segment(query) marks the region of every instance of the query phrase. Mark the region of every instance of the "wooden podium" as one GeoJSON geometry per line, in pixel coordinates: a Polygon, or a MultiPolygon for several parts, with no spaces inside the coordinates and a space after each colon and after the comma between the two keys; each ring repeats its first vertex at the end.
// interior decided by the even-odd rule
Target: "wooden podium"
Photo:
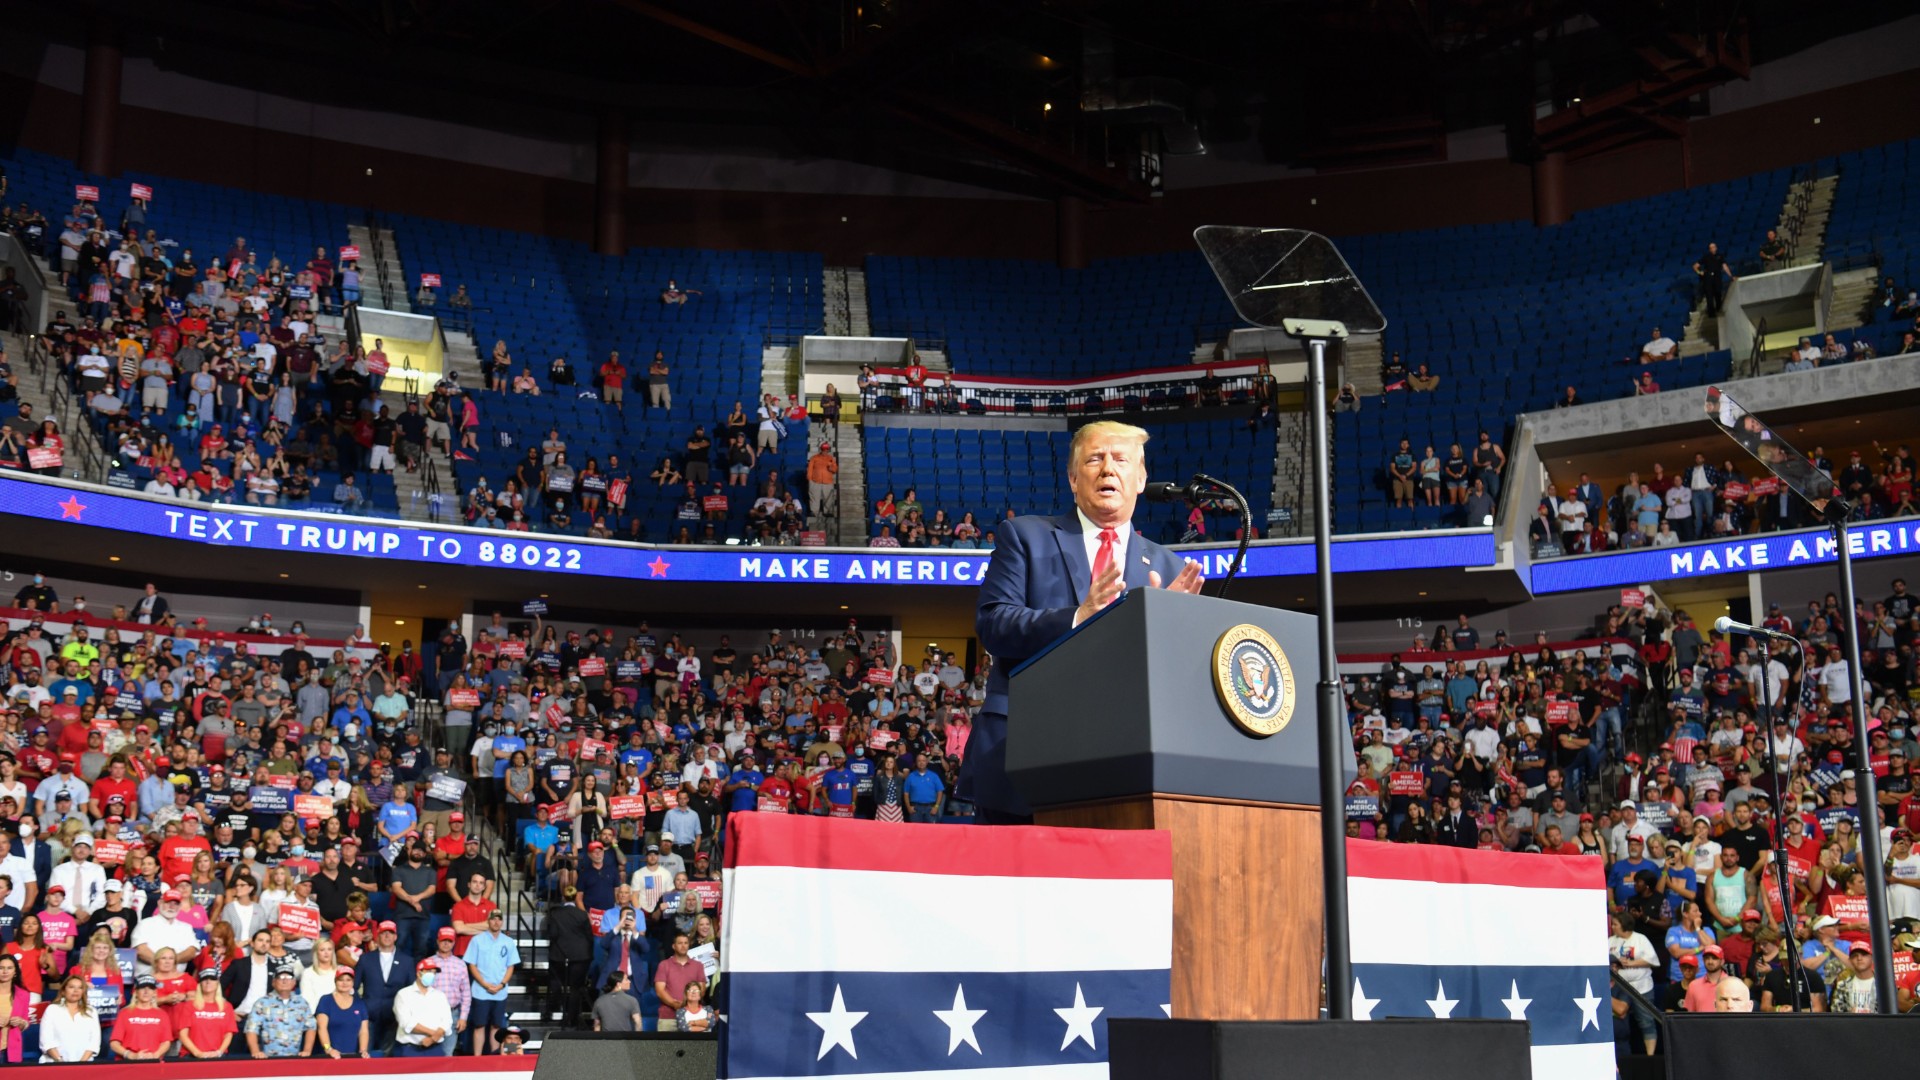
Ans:
{"type": "Polygon", "coordinates": [[[1011,673],[1007,769],[1043,826],[1165,830],[1172,836],[1174,891],[1172,1010],[1175,1018],[1215,1020],[1305,1020],[1319,1017],[1324,946],[1324,918],[1314,683],[1319,679],[1314,617],[1208,597],[1137,589],[1011,673]],[[1228,711],[1241,661],[1251,663],[1255,695],[1237,697],[1245,720],[1265,735],[1243,729],[1228,711]],[[1279,648],[1269,684],[1257,682],[1265,638],[1279,648]],[[1215,685],[1217,664],[1229,671],[1224,693],[1215,685]]]}

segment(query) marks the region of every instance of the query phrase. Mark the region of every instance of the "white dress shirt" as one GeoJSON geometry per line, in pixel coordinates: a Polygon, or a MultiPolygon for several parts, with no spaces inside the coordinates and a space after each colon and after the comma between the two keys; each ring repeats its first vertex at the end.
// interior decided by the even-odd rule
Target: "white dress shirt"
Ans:
{"type": "Polygon", "coordinates": [[[432,987],[422,988],[417,980],[395,994],[393,1008],[396,1025],[396,1042],[422,1047],[434,1045],[426,1037],[413,1032],[414,1027],[423,1025],[452,1034],[454,1025],[449,1001],[441,991],[432,987]]]}

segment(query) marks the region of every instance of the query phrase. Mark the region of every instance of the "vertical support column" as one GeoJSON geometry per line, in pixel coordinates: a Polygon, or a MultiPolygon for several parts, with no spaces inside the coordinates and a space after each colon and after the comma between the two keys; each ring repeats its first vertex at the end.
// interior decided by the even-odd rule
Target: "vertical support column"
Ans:
{"type": "Polygon", "coordinates": [[[1538,226],[1564,224],[1569,218],[1566,190],[1566,156],[1564,152],[1553,152],[1542,155],[1532,166],[1532,184],[1534,223],[1538,226]]]}
{"type": "Polygon", "coordinates": [[[627,118],[623,110],[609,107],[601,113],[598,126],[594,235],[594,249],[598,254],[622,256],[626,250],[624,203],[629,180],[627,118]]]}
{"type": "Polygon", "coordinates": [[[1065,269],[1084,269],[1087,265],[1084,235],[1086,208],[1085,200],[1078,196],[1062,195],[1056,201],[1056,262],[1059,267],[1065,269]]]}
{"type": "Polygon", "coordinates": [[[85,173],[108,175],[115,173],[114,157],[122,71],[123,55],[116,39],[106,27],[96,24],[89,27],[83,82],[81,136],[77,165],[85,173]]]}

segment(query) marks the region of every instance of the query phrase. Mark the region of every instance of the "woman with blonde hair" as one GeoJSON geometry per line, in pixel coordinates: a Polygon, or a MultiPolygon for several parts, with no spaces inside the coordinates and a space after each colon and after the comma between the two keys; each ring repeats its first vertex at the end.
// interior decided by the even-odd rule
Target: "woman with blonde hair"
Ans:
{"type": "Polygon", "coordinates": [[[124,977],[118,963],[116,947],[110,932],[103,928],[96,931],[85,945],[80,962],[73,971],[87,981],[89,1000],[104,1023],[110,1025],[127,998],[124,977]]]}
{"type": "Polygon", "coordinates": [[[194,989],[176,1011],[181,1055],[187,1058],[210,1060],[225,1056],[238,1029],[237,1014],[222,992],[219,968],[209,965],[200,969],[194,989]]]}
{"type": "Polygon", "coordinates": [[[96,1060],[100,1054],[102,1032],[98,1016],[87,1000],[87,983],[77,974],[67,976],[60,984],[57,997],[44,1013],[40,1025],[41,1063],[76,1063],[96,1060]]]}
{"type": "Polygon", "coordinates": [[[324,934],[315,940],[312,952],[312,964],[302,972],[299,985],[299,992],[311,1008],[318,1009],[321,999],[334,993],[335,973],[347,970],[338,966],[336,946],[330,938],[324,934]]]}
{"type": "Polygon", "coordinates": [[[168,947],[162,947],[154,952],[154,959],[151,973],[157,984],[158,1003],[161,1007],[170,1009],[186,1000],[195,988],[195,978],[180,966],[177,951],[168,947]]]}

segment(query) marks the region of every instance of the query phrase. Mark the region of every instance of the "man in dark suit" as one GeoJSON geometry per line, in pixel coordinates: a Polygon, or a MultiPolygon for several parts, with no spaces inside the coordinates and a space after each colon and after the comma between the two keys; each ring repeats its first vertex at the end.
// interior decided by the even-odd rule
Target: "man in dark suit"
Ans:
{"type": "Polygon", "coordinates": [[[1006,775],[1008,672],[1103,609],[1130,588],[1157,587],[1196,593],[1203,582],[1199,565],[1136,533],[1131,524],[1136,502],[1146,483],[1145,448],[1149,433],[1132,425],[1103,421],[1084,426],[1074,433],[1068,475],[1075,511],[1055,517],[1023,516],[999,523],[996,548],[980,588],[975,629],[992,659],[985,700],[975,721],[958,782],[958,796],[975,802],[985,823],[1023,823],[1031,819],[1031,808],[1006,775]]]}
{"type": "Polygon", "coordinates": [[[365,1000],[370,1020],[371,1049],[377,1053],[389,1049],[396,1031],[393,1010],[395,994],[415,982],[415,959],[396,949],[397,925],[391,921],[382,921],[377,927],[375,947],[364,952],[355,966],[355,980],[365,1000]]]}

